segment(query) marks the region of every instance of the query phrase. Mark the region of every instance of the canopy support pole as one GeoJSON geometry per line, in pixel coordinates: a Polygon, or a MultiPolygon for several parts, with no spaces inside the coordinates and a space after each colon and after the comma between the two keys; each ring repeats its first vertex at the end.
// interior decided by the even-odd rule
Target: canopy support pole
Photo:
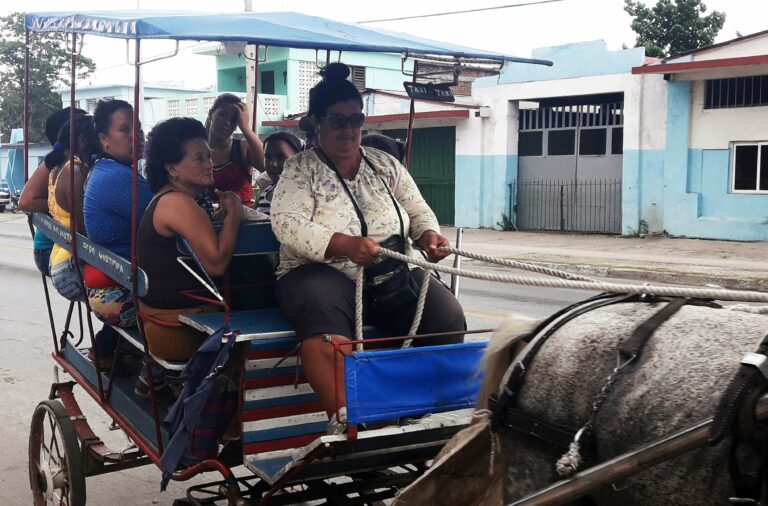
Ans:
{"type": "Polygon", "coordinates": [[[30,112],[29,82],[30,80],[30,30],[25,27],[25,42],[24,65],[24,79],[23,96],[24,104],[23,131],[24,153],[24,179],[25,185],[29,177],[29,134],[30,112]]]}
{"type": "MultiPolygon", "coordinates": [[[[410,104],[407,135],[406,156],[406,162],[405,164],[406,168],[410,170],[412,142],[413,140],[413,129],[415,117],[415,99],[411,96],[410,104]]],[[[412,82],[415,84],[417,82],[418,64],[418,60],[414,60],[414,66],[412,82]]]]}
{"type": "Polygon", "coordinates": [[[255,50],[254,59],[254,88],[252,110],[252,131],[258,136],[257,124],[259,87],[259,57],[260,45],[257,44],[253,46],[255,50]]]}

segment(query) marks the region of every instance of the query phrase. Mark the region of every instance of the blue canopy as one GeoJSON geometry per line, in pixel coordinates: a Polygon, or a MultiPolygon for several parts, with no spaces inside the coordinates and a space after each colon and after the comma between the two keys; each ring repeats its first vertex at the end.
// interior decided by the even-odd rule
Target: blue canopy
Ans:
{"type": "Polygon", "coordinates": [[[550,61],[521,58],[422,38],[403,33],[371,28],[353,23],[344,23],[293,12],[241,13],[207,13],[160,11],[96,11],[92,12],[51,12],[29,13],[25,16],[25,27],[36,32],[70,32],[126,39],[156,39],[222,41],[240,41],[269,46],[343,51],[406,53],[412,55],[431,55],[550,65],[550,61]]]}

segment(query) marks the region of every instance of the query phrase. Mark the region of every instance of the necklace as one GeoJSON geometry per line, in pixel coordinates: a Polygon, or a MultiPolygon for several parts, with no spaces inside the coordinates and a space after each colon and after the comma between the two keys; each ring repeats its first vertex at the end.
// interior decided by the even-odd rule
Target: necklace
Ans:
{"type": "Polygon", "coordinates": [[[214,165],[212,166],[212,170],[217,172],[225,168],[231,164],[231,160],[219,165],[214,165]]]}

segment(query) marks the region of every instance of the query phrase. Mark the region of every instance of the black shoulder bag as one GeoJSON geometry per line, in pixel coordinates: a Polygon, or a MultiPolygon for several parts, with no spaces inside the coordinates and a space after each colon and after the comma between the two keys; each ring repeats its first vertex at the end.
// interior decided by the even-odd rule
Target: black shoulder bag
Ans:
{"type": "MultiPolygon", "coordinates": [[[[420,288],[411,274],[407,263],[388,257],[382,256],[373,264],[364,268],[364,293],[373,310],[377,312],[382,311],[387,312],[408,304],[413,304],[417,302],[420,288]],[[380,306],[380,310],[375,307],[380,306]]],[[[382,247],[405,255],[406,242],[403,218],[394,196],[385,181],[367,157],[363,153],[362,158],[383,184],[388,193],[397,213],[400,224],[400,234],[390,236],[378,244],[382,247]]],[[[368,229],[361,209],[345,181],[331,159],[318,147],[316,151],[324,162],[333,170],[351,201],[360,222],[362,236],[367,237],[368,229]]]]}

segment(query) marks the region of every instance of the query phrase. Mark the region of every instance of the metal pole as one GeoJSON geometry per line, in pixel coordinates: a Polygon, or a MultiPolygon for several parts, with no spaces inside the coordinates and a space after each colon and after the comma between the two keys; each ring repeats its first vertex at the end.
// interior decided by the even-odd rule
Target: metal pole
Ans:
{"type": "MultiPolygon", "coordinates": [[[[563,480],[531,494],[510,504],[509,506],[534,506],[557,505],[582,496],[602,486],[618,482],[652,466],[671,459],[689,451],[707,444],[713,419],[710,418],[695,425],[656,440],[638,449],[620,455],[577,474],[567,480],[563,480]]],[[[755,414],[758,421],[768,418],[768,394],[764,394],[756,401],[755,414]]]]}
{"type": "Polygon", "coordinates": [[[29,29],[25,29],[25,42],[24,65],[24,83],[23,92],[24,96],[23,131],[24,153],[24,180],[26,184],[29,177],[29,134],[30,112],[30,101],[29,92],[30,70],[29,66],[30,56],[30,33],[29,29]]]}
{"type": "MultiPolygon", "coordinates": [[[[413,97],[411,97],[410,104],[408,126],[406,152],[406,162],[405,164],[406,168],[410,170],[411,152],[413,141],[413,129],[415,117],[415,101],[413,97]]],[[[416,59],[414,63],[412,83],[413,81],[414,85],[417,81],[418,63],[416,59]]]]}
{"type": "MultiPolygon", "coordinates": [[[[454,297],[458,298],[460,285],[460,277],[454,274],[451,278],[451,291],[454,297]]],[[[456,249],[462,249],[463,241],[463,228],[458,228],[456,232],[456,238],[455,245],[456,249]]],[[[460,269],[461,259],[461,255],[455,255],[454,258],[453,267],[456,269],[460,269]]]]}
{"type": "Polygon", "coordinates": [[[257,124],[258,105],[259,83],[259,51],[260,47],[257,43],[254,47],[254,90],[253,94],[252,117],[252,131],[258,135],[257,124]]]}

